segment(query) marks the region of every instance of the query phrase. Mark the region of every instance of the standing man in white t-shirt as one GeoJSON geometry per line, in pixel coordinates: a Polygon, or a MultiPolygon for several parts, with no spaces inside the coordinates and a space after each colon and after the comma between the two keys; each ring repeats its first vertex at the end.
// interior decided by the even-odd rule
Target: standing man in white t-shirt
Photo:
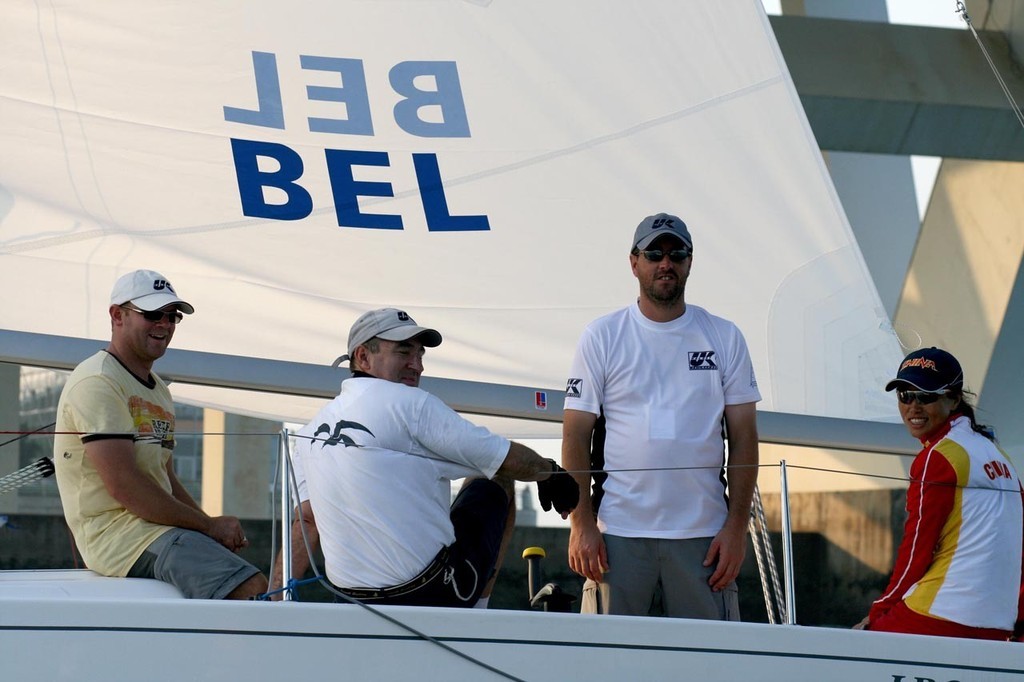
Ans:
{"type": "Polygon", "coordinates": [[[462,418],[435,396],[419,388],[425,349],[439,346],[443,339],[437,330],[421,327],[404,311],[388,308],[367,312],[356,321],[349,334],[348,355],[353,376],[342,383],[341,391],[297,436],[309,496],[319,533],[328,579],[348,597],[371,603],[465,607],[486,604],[501,557],[513,531],[515,507],[513,480],[536,481],[543,509],[553,508],[565,518],[578,502],[579,490],[575,480],[550,459],[462,418]],[[468,478],[454,502],[450,502],[452,480],[468,478]]]}
{"type": "Polygon", "coordinates": [[[647,615],[660,584],[666,616],[739,621],[737,578],[745,553],[749,511],[757,476],[758,450],[755,403],[761,399],[745,341],[737,326],[685,301],[684,294],[692,263],[693,243],[686,224],[676,216],[662,213],[645,218],[635,230],[629,260],[640,289],[636,304],[593,321],[581,335],[567,385],[564,412],[562,461],[584,490],[594,481],[593,497],[583,495],[570,520],[569,567],[586,578],[582,611],[627,615],[647,615]]]}

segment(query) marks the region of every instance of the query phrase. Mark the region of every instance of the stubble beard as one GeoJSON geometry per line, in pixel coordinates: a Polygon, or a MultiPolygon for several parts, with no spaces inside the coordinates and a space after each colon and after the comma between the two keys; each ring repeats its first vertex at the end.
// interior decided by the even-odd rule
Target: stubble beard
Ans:
{"type": "Polygon", "coordinates": [[[646,297],[655,305],[659,307],[670,308],[674,306],[682,299],[685,288],[685,283],[677,279],[675,285],[669,288],[659,288],[657,279],[645,288],[646,297]]]}

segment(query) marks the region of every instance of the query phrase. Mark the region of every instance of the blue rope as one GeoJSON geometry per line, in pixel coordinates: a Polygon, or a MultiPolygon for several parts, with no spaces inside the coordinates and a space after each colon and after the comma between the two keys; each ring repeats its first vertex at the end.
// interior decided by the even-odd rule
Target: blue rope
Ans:
{"type": "MultiPolygon", "coordinates": [[[[263,593],[255,596],[254,599],[260,601],[269,601],[271,596],[296,589],[301,586],[321,581],[319,577],[314,577],[308,579],[300,580],[292,579],[288,581],[287,585],[281,588],[263,593]]],[[[298,599],[293,600],[298,601],[298,599]]]]}

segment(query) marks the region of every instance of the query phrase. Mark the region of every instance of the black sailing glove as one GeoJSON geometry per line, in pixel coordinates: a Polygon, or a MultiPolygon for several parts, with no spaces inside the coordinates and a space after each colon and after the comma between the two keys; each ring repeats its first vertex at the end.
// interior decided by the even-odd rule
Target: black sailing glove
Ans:
{"type": "Polygon", "coordinates": [[[548,459],[551,465],[553,473],[546,479],[537,482],[539,499],[543,511],[549,511],[553,506],[559,514],[571,512],[577,505],[579,501],[579,486],[573,477],[569,474],[552,459],[548,459]]]}

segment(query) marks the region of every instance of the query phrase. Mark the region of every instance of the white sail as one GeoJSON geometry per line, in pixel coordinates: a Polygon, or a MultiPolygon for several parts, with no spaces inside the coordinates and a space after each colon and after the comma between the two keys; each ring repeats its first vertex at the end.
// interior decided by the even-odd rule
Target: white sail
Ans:
{"type": "Polygon", "coordinates": [[[695,256],[687,299],[735,321],[748,339],[766,410],[850,418],[892,418],[879,390],[899,359],[899,348],[823,165],[759,0],[725,0],[712,3],[648,0],[643,6],[609,0],[487,2],[460,0],[283,3],[266,0],[179,5],[108,0],[101,8],[64,1],[40,3],[8,1],[0,46],[0,325],[7,329],[101,339],[109,336],[108,294],[115,277],[139,266],[163,272],[198,310],[177,330],[174,347],[329,365],[343,351],[350,323],[366,309],[395,304],[444,334],[446,342],[428,355],[428,375],[554,389],[563,387],[576,340],[585,323],[636,298],[627,258],[632,229],[644,216],[665,210],[685,218],[695,239],[695,256]]]}

